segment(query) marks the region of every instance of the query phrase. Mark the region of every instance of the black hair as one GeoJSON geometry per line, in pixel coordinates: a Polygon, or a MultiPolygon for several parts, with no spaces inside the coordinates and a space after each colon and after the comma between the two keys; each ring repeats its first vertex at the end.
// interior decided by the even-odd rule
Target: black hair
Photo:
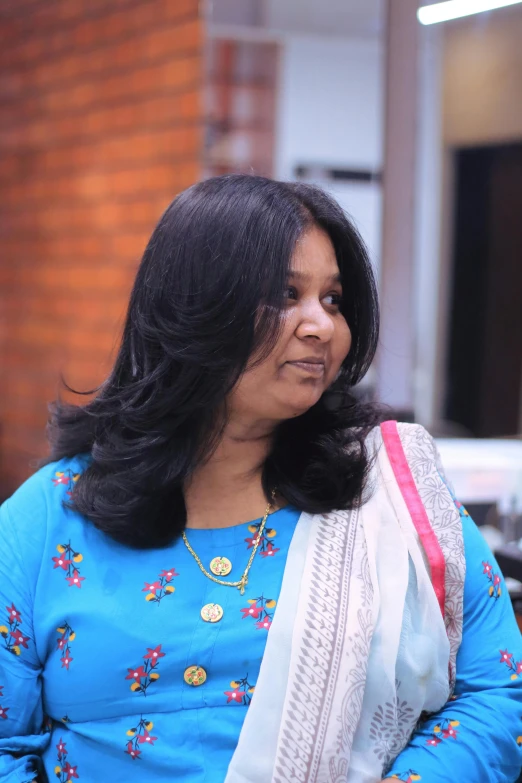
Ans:
{"type": "Polygon", "coordinates": [[[364,442],[367,432],[383,417],[375,404],[358,402],[351,390],[370,367],[378,337],[378,303],[373,273],[363,241],[338,204],[322,190],[309,184],[279,182],[258,176],[224,175],[199,182],[176,197],[160,219],[146,247],[132,290],[118,355],[110,375],[86,404],[73,405],[58,401],[52,405],[49,432],[52,460],[88,453],[91,459],[75,486],[69,505],[118,542],[140,548],[166,546],[182,533],[187,520],[182,486],[196,467],[212,453],[226,420],[226,398],[253,357],[258,362],[268,355],[278,335],[288,270],[297,239],[314,224],[328,233],[336,253],[343,290],[342,311],[351,330],[352,346],[336,382],[307,413],[279,425],[263,469],[263,486],[268,497],[274,485],[289,503],[313,514],[360,506],[370,465],[364,442]]]}

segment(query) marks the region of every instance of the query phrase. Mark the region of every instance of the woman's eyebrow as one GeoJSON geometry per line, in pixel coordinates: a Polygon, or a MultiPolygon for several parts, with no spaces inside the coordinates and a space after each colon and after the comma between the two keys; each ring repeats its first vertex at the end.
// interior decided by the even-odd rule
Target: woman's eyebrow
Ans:
{"type": "MultiPolygon", "coordinates": [[[[302,272],[298,270],[289,270],[287,276],[287,277],[291,277],[304,282],[308,282],[312,276],[310,274],[302,272]]],[[[341,277],[340,273],[335,273],[327,278],[327,282],[337,283],[341,283],[341,277]]]]}

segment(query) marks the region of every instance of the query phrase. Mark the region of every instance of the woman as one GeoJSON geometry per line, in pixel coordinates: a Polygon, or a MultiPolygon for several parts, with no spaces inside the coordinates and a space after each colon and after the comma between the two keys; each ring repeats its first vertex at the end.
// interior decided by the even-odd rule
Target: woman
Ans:
{"type": "Polygon", "coordinates": [[[115,368],[92,400],[79,407],[56,405],[51,430],[52,458],[1,507],[0,594],[5,611],[0,658],[0,781],[57,780],[239,783],[295,780],[370,783],[386,780],[515,782],[521,768],[522,644],[499,570],[472,522],[454,502],[438,468],[433,442],[421,427],[382,421],[378,408],[354,401],[349,391],[366,372],[376,349],[378,316],[373,275],[361,240],[338,206],[316,187],[229,175],[201,182],[175,198],[155,229],[138,270],[115,368]]]}

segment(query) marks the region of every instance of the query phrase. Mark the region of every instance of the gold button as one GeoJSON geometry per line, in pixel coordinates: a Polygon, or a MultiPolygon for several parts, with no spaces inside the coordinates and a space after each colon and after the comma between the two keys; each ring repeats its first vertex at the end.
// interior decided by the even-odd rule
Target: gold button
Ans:
{"type": "Polygon", "coordinates": [[[210,603],[201,608],[201,615],[202,619],[206,622],[214,623],[219,622],[222,618],[224,613],[223,608],[218,604],[214,603],[210,603]]]}
{"type": "Polygon", "coordinates": [[[184,679],[187,684],[191,685],[196,687],[202,685],[206,681],[207,677],[206,671],[200,666],[193,665],[187,668],[184,673],[184,679]]]}
{"type": "Polygon", "coordinates": [[[215,557],[210,564],[210,569],[214,575],[219,576],[226,576],[231,573],[232,567],[232,563],[228,558],[224,557],[215,557]]]}

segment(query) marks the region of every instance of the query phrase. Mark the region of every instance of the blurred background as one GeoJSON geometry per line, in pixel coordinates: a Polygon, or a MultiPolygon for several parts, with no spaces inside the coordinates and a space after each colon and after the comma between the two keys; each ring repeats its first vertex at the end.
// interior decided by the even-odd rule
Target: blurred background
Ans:
{"type": "Polygon", "coordinates": [[[422,423],[440,438],[441,451],[462,500],[476,505],[476,515],[500,532],[497,548],[522,534],[522,2],[435,24],[420,24],[414,0],[57,0],[0,0],[0,500],[12,492],[33,470],[46,451],[47,403],[58,394],[61,372],[72,387],[90,390],[103,380],[111,365],[136,267],[151,230],[175,194],[204,176],[237,171],[315,182],[332,192],[353,218],[370,249],[379,284],[383,323],[379,354],[359,393],[388,403],[399,418],[422,423]]]}

